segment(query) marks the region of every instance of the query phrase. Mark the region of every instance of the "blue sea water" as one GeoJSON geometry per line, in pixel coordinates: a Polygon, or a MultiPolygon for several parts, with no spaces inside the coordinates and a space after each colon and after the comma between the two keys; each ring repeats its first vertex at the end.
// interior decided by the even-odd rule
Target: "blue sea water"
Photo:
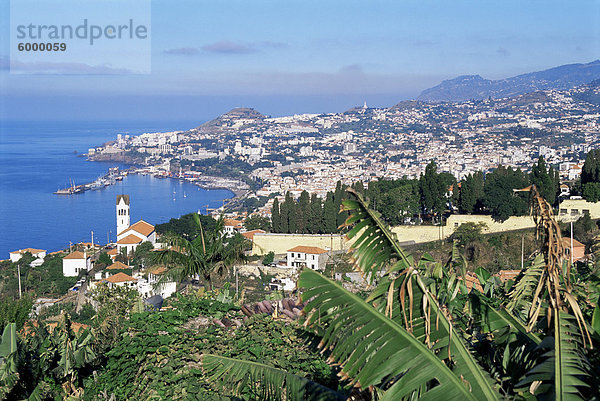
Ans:
{"type": "Polygon", "coordinates": [[[103,243],[116,240],[115,200],[117,194],[129,194],[131,202],[131,224],[141,218],[153,224],[158,224],[187,213],[221,205],[223,199],[232,198],[233,192],[226,190],[203,190],[191,184],[169,179],[158,179],[150,176],[132,175],[114,185],[98,190],[67,196],[53,195],[55,190],[69,186],[70,179],[77,184],[90,183],[113,166],[128,167],[115,162],[90,162],[79,156],[90,148],[115,139],[117,134],[135,134],[188,129],[199,125],[198,121],[158,122],[43,122],[1,121],[0,126],[0,259],[7,259],[10,251],[28,247],[45,249],[51,251],[67,248],[71,242],[91,241],[91,231],[95,232],[93,241],[103,243]]]}

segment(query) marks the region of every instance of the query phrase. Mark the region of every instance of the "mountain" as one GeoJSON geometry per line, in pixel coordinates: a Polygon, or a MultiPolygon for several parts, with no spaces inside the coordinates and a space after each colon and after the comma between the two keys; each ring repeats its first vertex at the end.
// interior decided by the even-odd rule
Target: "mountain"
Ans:
{"type": "Polygon", "coordinates": [[[203,124],[196,128],[202,132],[211,132],[220,129],[229,129],[236,125],[237,122],[244,124],[251,121],[254,123],[260,122],[267,117],[252,108],[234,108],[228,112],[214,119],[203,124]]]}
{"type": "Polygon", "coordinates": [[[478,75],[466,75],[444,81],[438,85],[423,91],[417,99],[430,102],[455,101],[462,101],[472,99],[500,98],[522,94],[539,90],[545,90],[554,89],[559,90],[570,89],[576,86],[588,83],[600,78],[600,59],[586,64],[568,64],[541,71],[524,74],[509,78],[498,80],[491,80],[485,79],[478,75]]]}

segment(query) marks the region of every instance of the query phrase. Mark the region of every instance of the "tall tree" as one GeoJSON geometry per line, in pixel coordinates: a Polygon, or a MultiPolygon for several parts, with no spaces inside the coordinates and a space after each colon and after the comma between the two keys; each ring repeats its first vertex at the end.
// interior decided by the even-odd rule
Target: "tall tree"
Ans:
{"type": "Polygon", "coordinates": [[[319,233],[323,232],[323,217],[322,202],[320,198],[316,194],[312,194],[310,204],[310,213],[309,224],[311,233],[319,233]]]}
{"type": "Polygon", "coordinates": [[[334,192],[328,192],[323,208],[323,223],[324,233],[333,233],[337,231],[336,220],[336,216],[337,212],[335,208],[334,201],[334,192]]]}
{"type": "Polygon", "coordinates": [[[530,178],[531,183],[536,185],[537,189],[541,196],[551,204],[555,203],[557,198],[559,187],[558,189],[557,175],[555,171],[551,166],[547,168],[544,158],[540,156],[537,162],[532,167],[530,178]]]}
{"type": "Polygon", "coordinates": [[[446,193],[448,189],[445,180],[443,180],[437,172],[437,164],[432,160],[426,167],[425,172],[420,178],[420,186],[422,207],[425,213],[429,213],[433,215],[442,213],[446,204],[446,193]]]}
{"type": "Polygon", "coordinates": [[[482,200],[484,193],[484,180],[482,171],[477,172],[466,176],[461,182],[459,202],[459,208],[460,212],[470,214],[474,213],[480,209],[482,200]]]}
{"type": "Polygon", "coordinates": [[[279,228],[280,226],[279,232],[282,233],[288,233],[289,231],[289,204],[288,199],[289,193],[287,193],[285,198],[283,202],[281,203],[280,208],[280,223],[279,228]]]}
{"type": "Polygon", "coordinates": [[[273,230],[274,233],[280,233],[281,231],[281,216],[279,213],[279,199],[275,198],[273,201],[273,206],[271,209],[271,223],[273,230]]]}
{"type": "Polygon", "coordinates": [[[296,214],[297,228],[297,232],[302,234],[304,233],[308,233],[309,231],[308,227],[309,223],[308,219],[310,215],[310,195],[305,189],[301,194],[298,200],[296,214]]]}
{"type": "Polygon", "coordinates": [[[297,233],[297,206],[296,202],[292,196],[290,192],[287,192],[285,201],[287,212],[288,227],[287,232],[290,233],[297,233]]]}
{"type": "Polygon", "coordinates": [[[507,219],[511,216],[518,216],[526,214],[529,210],[527,198],[527,194],[519,193],[515,194],[512,189],[521,189],[529,186],[529,181],[526,175],[519,169],[514,170],[510,167],[507,168],[501,165],[497,169],[485,176],[484,193],[483,204],[495,219],[502,221],[507,219]]]}
{"type": "Polygon", "coordinates": [[[585,199],[591,202],[596,202],[600,201],[600,149],[594,149],[588,153],[582,170],[581,181],[582,193],[585,199]]]}

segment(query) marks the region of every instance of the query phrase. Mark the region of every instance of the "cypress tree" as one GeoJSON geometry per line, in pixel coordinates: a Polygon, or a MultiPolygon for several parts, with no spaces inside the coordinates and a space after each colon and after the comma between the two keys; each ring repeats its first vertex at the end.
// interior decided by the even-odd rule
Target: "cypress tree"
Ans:
{"type": "Polygon", "coordinates": [[[328,192],[327,197],[324,203],[323,210],[323,223],[324,233],[333,233],[337,231],[336,220],[336,211],[334,203],[334,195],[332,192],[328,192]]]}
{"type": "Polygon", "coordinates": [[[316,194],[312,194],[310,202],[310,212],[309,225],[311,233],[320,233],[324,231],[323,222],[323,217],[322,202],[320,198],[316,194]]]}
{"type": "Polygon", "coordinates": [[[297,206],[296,202],[289,191],[286,195],[285,203],[287,204],[287,214],[288,222],[287,233],[297,233],[297,206]]]}
{"type": "Polygon", "coordinates": [[[310,208],[310,197],[308,192],[305,189],[301,194],[298,200],[296,213],[297,215],[297,233],[309,233],[309,226],[310,208]]]}
{"type": "Polygon", "coordinates": [[[285,198],[280,207],[280,232],[283,233],[289,233],[289,205],[288,198],[292,198],[288,191],[285,198]]]}
{"type": "Polygon", "coordinates": [[[281,221],[280,214],[279,201],[277,197],[275,197],[273,204],[271,213],[272,231],[276,233],[282,232],[281,231],[281,221]]]}

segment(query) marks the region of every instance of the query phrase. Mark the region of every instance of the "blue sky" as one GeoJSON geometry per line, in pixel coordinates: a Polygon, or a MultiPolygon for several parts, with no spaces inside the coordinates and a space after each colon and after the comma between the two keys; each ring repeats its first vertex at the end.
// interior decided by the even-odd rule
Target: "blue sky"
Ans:
{"type": "Polygon", "coordinates": [[[250,1],[154,0],[152,4],[152,73],[147,75],[10,75],[6,67],[10,51],[8,22],[10,11],[8,1],[1,2],[0,84],[2,91],[1,119],[74,119],[205,120],[237,106],[254,107],[265,114],[280,115],[297,113],[341,111],[365,101],[374,106],[388,106],[402,100],[416,97],[421,91],[446,79],[465,74],[480,74],[485,78],[496,79],[570,63],[589,62],[600,57],[600,1],[423,1],[250,1]]]}

